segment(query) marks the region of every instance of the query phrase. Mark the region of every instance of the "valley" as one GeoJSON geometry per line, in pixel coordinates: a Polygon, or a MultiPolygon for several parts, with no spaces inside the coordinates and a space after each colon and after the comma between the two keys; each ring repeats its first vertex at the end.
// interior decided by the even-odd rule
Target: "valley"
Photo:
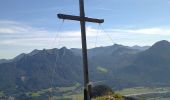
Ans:
{"type": "MultiPolygon", "coordinates": [[[[169,90],[170,82],[167,78],[170,74],[170,42],[163,40],[156,42],[153,46],[143,49],[143,47],[130,47],[117,44],[110,46],[93,48],[88,50],[90,79],[92,86],[100,84],[104,84],[110,86],[117,93],[121,95],[132,96],[136,96],[153,97],[159,94],[158,98],[169,97],[169,90]]],[[[82,67],[82,63],[81,50],[74,48],[70,49],[63,47],[64,48],[56,49],[58,48],[51,49],[35,50],[27,54],[23,53],[24,54],[19,55],[13,59],[7,60],[1,60],[0,67],[0,98],[8,98],[11,96],[17,98],[34,98],[39,99],[52,97],[55,100],[63,98],[67,99],[71,97],[72,98],[82,98],[82,88],[83,82],[82,67]]]]}

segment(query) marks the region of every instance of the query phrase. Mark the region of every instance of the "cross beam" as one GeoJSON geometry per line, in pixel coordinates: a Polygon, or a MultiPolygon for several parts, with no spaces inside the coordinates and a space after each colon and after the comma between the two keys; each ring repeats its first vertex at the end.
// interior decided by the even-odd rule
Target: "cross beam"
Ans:
{"type": "Polygon", "coordinates": [[[90,88],[91,90],[90,86],[91,88],[89,81],[88,63],[87,50],[86,35],[86,22],[101,23],[105,22],[104,21],[104,19],[101,19],[89,18],[85,16],[84,5],[84,0],[79,0],[80,12],[80,16],[76,16],[63,14],[58,14],[58,18],[63,19],[71,20],[80,21],[81,30],[82,46],[83,63],[84,79],[84,100],[91,100],[90,93],[90,88]]]}
{"type": "Polygon", "coordinates": [[[62,14],[58,14],[58,18],[63,19],[71,20],[82,21],[91,22],[98,23],[102,23],[105,21],[102,19],[97,19],[93,18],[83,17],[71,15],[62,14]]]}

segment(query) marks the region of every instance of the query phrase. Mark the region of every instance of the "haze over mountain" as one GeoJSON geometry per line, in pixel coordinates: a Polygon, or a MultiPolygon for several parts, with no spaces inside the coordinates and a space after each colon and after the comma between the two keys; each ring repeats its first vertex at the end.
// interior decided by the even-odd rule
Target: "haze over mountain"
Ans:
{"type": "MultiPolygon", "coordinates": [[[[116,44],[111,46],[103,47],[99,47],[88,50],[89,59],[89,63],[90,81],[105,81],[106,84],[118,89],[118,88],[138,86],[165,86],[170,85],[170,81],[166,77],[170,75],[170,43],[164,40],[156,43],[152,46],[145,49],[142,47],[130,47],[116,44]]],[[[1,60],[0,67],[0,90],[4,90],[4,91],[16,89],[21,89],[25,91],[42,89],[43,88],[48,88],[52,86],[57,87],[66,86],[70,86],[76,83],[81,83],[82,85],[83,79],[81,49],[68,49],[64,47],[60,49],[53,48],[55,49],[43,50],[35,50],[28,54],[22,54],[18,56],[11,60],[4,60],[6,61],[1,60]]]]}
{"type": "MultiPolygon", "coordinates": [[[[125,67],[127,68],[121,69],[122,73],[121,71],[122,75],[124,72],[126,77],[126,73],[131,80],[134,80],[140,84],[151,85],[151,84],[156,85],[169,85],[170,83],[170,82],[167,78],[170,74],[170,42],[164,40],[156,43],[151,47],[145,51],[143,52],[138,53],[135,58],[135,60],[129,65],[125,67]],[[131,73],[128,73],[129,72],[131,73]]],[[[123,75],[122,77],[124,77],[123,75]]]]}

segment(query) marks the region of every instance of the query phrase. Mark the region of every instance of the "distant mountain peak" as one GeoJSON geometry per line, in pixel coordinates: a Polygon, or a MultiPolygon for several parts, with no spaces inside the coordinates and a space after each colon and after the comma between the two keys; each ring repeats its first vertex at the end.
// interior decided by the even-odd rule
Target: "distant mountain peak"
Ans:
{"type": "Polygon", "coordinates": [[[27,55],[31,56],[34,55],[40,52],[40,50],[35,49],[27,55]]]}
{"type": "Polygon", "coordinates": [[[21,59],[25,56],[27,55],[24,53],[21,54],[12,59],[11,61],[17,61],[21,59]]]}
{"type": "Polygon", "coordinates": [[[115,44],[112,46],[118,47],[122,47],[124,45],[119,44],[115,44]]]}
{"type": "Polygon", "coordinates": [[[166,40],[161,40],[163,41],[159,41],[154,44],[155,45],[161,45],[165,46],[168,45],[166,46],[170,45],[170,42],[166,40]]]}
{"type": "Polygon", "coordinates": [[[166,48],[170,48],[170,42],[166,40],[162,40],[162,41],[157,42],[150,48],[153,49],[158,49],[158,48],[162,49],[166,48]]]}
{"type": "Polygon", "coordinates": [[[62,47],[62,48],[59,49],[61,50],[66,50],[67,48],[66,47],[62,47]]]}
{"type": "Polygon", "coordinates": [[[166,41],[167,40],[164,40],[157,42],[152,46],[148,49],[149,52],[153,54],[153,53],[158,54],[165,55],[169,55],[170,53],[170,42],[166,41]]]}

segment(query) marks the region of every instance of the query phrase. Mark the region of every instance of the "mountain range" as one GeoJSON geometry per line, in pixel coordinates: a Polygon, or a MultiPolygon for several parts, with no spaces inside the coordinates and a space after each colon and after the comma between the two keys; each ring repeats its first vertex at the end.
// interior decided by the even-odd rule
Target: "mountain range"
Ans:
{"type": "MultiPolygon", "coordinates": [[[[117,44],[110,46],[93,48],[88,50],[89,67],[90,79],[92,86],[96,82],[100,81],[116,89],[127,87],[142,86],[165,86],[170,85],[170,80],[167,79],[170,74],[170,42],[166,41],[167,40],[163,40],[156,43],[152,47],[147,46],[143,47],[137,46],[130,47],[117,44]]],[[[0,90],[7,91],[15,90],[30,91],[42,89],[52,87],[59,87],[70,86],[77,83],[83,84],[83,71],[82,62],[81,49],[71,48],[73,49],[68,49],[65,47],[58,49],[57,48],[51,49],[35,50],[27,54],[21,54],[13,59],[7,60],[6,59],[0,60],[0,90]]]]}

